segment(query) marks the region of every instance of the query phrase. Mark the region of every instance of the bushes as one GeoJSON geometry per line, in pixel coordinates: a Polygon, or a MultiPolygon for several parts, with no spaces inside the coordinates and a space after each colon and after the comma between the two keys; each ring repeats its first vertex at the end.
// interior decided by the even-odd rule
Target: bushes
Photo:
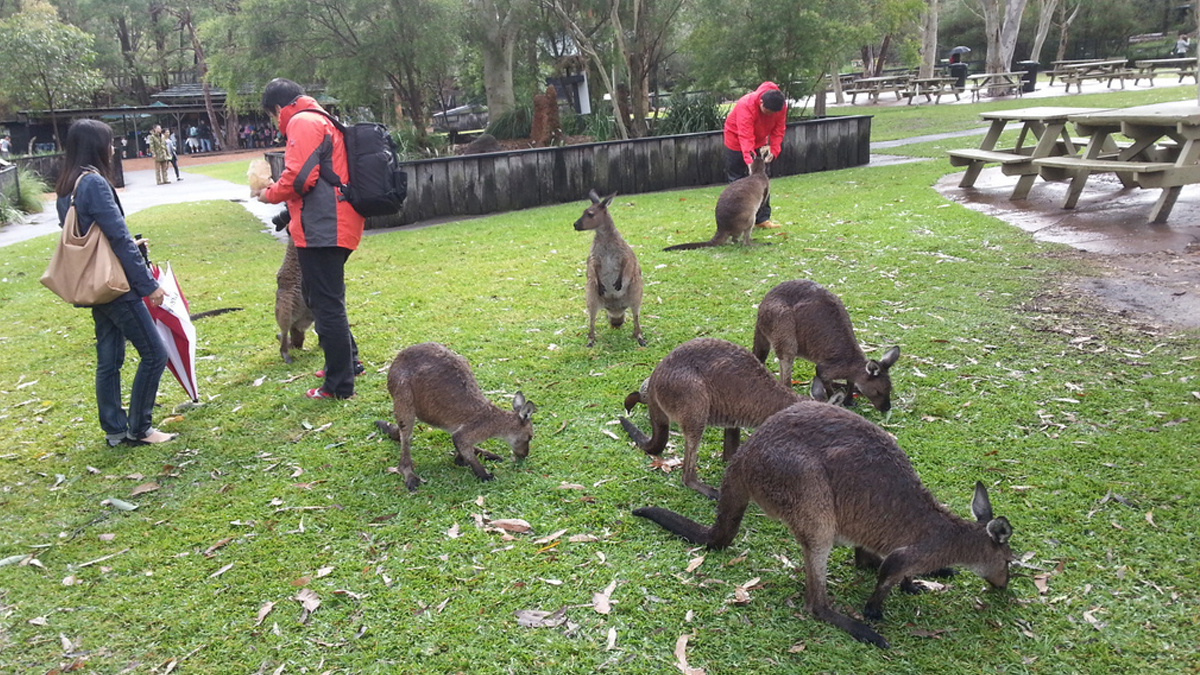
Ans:
{"type": "Polygon", "coordinates": [[[44,209],[43,195],[50,189],[44,179],[34,172],[21,166],[18,170],[17,185],[11,186],[0,197],[0,224],[6,224],[19,221],[23,214],[39,213],[44,209]]]}
{"type": "Polygon", "coordinates": [[[437,157],[445,154],[447,144],[444,137],[425,134],[418,134],[410,124],[404,123],[391,131],[392,138],[397,147],[397,153],[401,160],[411,160],[437,157]]]}
{"type": "Polygon", "coordinates": [[[486,129],[486,133],[490,134],[498,139],[519,139],[531,137],[532,129],[532,107],[516,107],[511,110],[497,116],[491,120],[486,129]]]}
{"type": "Polygon", "coordinates": [[[672,135],[721,130],[724,124],[724,116],[721,112],[718,98],[710,93],[690,95],[683,93],[672,94],[671,102],[666,117],[656,125],[655,135],[672,135]]]}

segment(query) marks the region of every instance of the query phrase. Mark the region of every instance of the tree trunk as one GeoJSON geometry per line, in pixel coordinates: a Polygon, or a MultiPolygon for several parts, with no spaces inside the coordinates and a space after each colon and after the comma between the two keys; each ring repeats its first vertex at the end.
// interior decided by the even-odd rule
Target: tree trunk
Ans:
{"type": "Polygon", "coordinates": [[[927,0],[926,10],[923,14],[922,31],[921,61],[919,69],[919,77],[924,78],[932,77],[936,69],[938,61],[937,47],[938,43],[938,25],[940,0],[927,0]]]}
{"type": "Polygon", "coordinates": [[[1058,7],[1059,0],[1039,0],[1039,11],[1038,22],[1035,37],[1029,59],[1033,61],[1040,61],[1040,55],[1047,37],[1052,26],[1055,13],[1058,7]]]}
{"type": "Polygon", "coordinates": [[[1027,0],[979,0],[984,15],[987,44],[987,52],[985,60],[986,71],[990,73],[1006,72],[1010,70],[1020,26],[1020,21],[1027,0]]]}
{"type": "Polygon", "coordinates": [[[1069,28],[1078,15],[1081,8],[1081,3],[1077,2],[1069,17],[1067,14],[1067,7],[1064,3],[1059,5],[1059,41],[1056,53],[1056,60],[1060,61],[1065,59],[1066,51],[1066,47],[1068,43],[1069,28]]]}
{"type": "Polygon", "coordinates": [[[502,12],[496,5],[495,0],[479,0],[475,5],[476,15],[483,37],[480,46],[483,62],[483,79],[490,119],[495,119],[517,107],[513,83],[513,58],[516,39],[516,23],[513,17],[516,8],[511,5],[507,12],[502,12]]]}
{"type": "Polygon", "coordinates": [[[141,106],[150,105],[151,101],[144,77],[141,73],[137,60],[136,51],[126,19],[123,15],[116,20],[116,27],[123,59],[130,73],[133,92],[141,106]]]}
{"type": "Polygon", "coordinates": [[[621,112],[619,102],[620,96],[615,83],[608,73],[603,60],[599,55],[592,40],[584,32],[566,11],[558,0],[554,0],[548,4],[548,8],[556,15],[564,29],[570,34],[580,50],[593,64],[609,95],[617,132],[620,140],[627,140],[630,136],[621,112]]]}

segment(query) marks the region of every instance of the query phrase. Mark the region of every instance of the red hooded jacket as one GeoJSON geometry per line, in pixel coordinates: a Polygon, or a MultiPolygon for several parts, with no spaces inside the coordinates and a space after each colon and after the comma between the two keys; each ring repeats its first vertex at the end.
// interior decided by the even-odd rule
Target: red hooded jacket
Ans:
{"type": "Polygon", "coordinates": [[[762,83],[755,91],[745,95],[738,100],[726,118],[724,129],[724,142],[727,149],[741,151],[746,164],[750,164],[756,150],[769,142],[771,153],[777,157],[780,153],[786,124],[787,110],[786,102],[780,111],[773,113],[763,113],[761,109],[761,96],[769,90],[780,90],[775,83],[767,81],[762,83]]]}
{"type": "Polygon", "coordinates": [[[343,136],[329,119],[320,114],[301,111],[321,108],[310,96],[301,96],[280,111],[279,125],[285,136],[284,168],[279,180],[264,191],[265,200],[271,203],[286,202],[291,219],[289,233],[298,248],[339,247],[356,250],[363,233],[365,219],[342,197],[339,189],[328,181],[320,178],[320,165],[325,164],[342,180],[348,176],[347,160],[343,136]]]}

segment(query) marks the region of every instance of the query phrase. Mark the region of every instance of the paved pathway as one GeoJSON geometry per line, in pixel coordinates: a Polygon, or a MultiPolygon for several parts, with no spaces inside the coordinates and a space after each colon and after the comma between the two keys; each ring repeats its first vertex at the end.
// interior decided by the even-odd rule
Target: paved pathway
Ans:
{"type": "MultiPolygon", "coordinates": [[[[181,170],[183,180],[164,185],[155,184],[154,170],[135,170],[125,172],[125,187],[118,190],[119,198],[127,216],[153,206],[211,200],[226,200],[239,203],[268,226],[273,234],[274,228],[270,224],[270,218],[280,210],[281,206],[264,204],[249,198],[249,187],[181,170]]],[[[58,232],[58,218],[54,200],[49,200],[41,214],[28,216],[23,223],[10,224],[0,229],[0,247],[44,235],[58,232]]]]}

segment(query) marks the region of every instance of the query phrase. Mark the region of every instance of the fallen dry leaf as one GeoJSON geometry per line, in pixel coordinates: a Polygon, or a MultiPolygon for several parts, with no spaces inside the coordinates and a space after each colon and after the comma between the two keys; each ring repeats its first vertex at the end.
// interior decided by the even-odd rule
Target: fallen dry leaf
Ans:
{"type": "Polygon", "coordinates": [[[41,617],[36,617],[28,621],[29,624],[37,626],[49,626],[48,620],[43,616],[41,617]]]}
{"type": "Polygon", "coordinates": [[[568,538],[569,543],[582,543],[599,541],[599,537],[589,534],[577,534],[568,538]]]}
{"type": "Polygon", "coordinates": [[[261,625],[264,620],[268,616],[275,606],[276,602],[270,601],[261,606],[256,616],[255,626],[261,625]]]}
{"type": "Polygon", "coordinates": [[[806,650],[806,646],[804,642],[798,642],[789,647],[788,652],[793,654],[802,652],[806,650]]]}
{"type": "Polygon", "coordinates": [[[109,542],[114,540],[116,535],[112,533],[105,533],[98,535],[98,540],[105,542],[109,542]]]}
{"type": "Polygon", "coordinates": [[[316,578],[322,578],[329,575],[335,568],[332,566],[326,566],[319,568],[316,574],[316,578]]]}
{"type": "Polygon", "coordinates": [[[1039,595],[1046,595],[1049,591],[1048,581],[1051,575],[1048,574],[1033,575],[1033,580],[1036,588],[1037,588],[1039,595]]]}
{"type": "Polygon", "coordinates": [[[302,588],[294,598],[300,602],[303,608],[310,613],[316,610],[320,606],[321,602],[316,593],[310,589],[306,588],[302,588]]]}
{"type": "Polygon", "coordinates": [[[578,490],[582,490],[586,489],[584,485],[562,482],[556,489],[562,490],[569,489],[578,490]]]}
{"type": "Polygon", "coordinates": [[[685,570],[688,573],[694,572],[705,560],[705,556],[698,556],[700,557],[693,558],[688,564],[685,570]]]}
{"type": "Polygon", "coordinates": [[[202,555],[206,557],[212,557],[215,552],[216,551],[233,541],[233,537],[227,537],[217,542],[204,551],[202,555]]]}
{"type": "Polygon", "coordinates": [[[649,466],[650,470],[661,470],[665,473],[669,473],[675,468],[682,464],[683,460],[681,457],[665,457],[659,456],[652,459],[649,466]]]}
{"type": "Polygon", "coordinates": [[[78,585],[84,583],[74,575],[69,575],[62,580],[62,585],[67,586],[78,585]]]}
{"type": "Polygon", "coordinates": [[[1153,518],[1153,509],[1145,514],[1145,519],[1147,523],[1153,527],[1158,528],[1153,518]]]}
{"type": "Polygon", "coordinates": [[[536,610],[516,610],[514,613],[519,626],[530,628],[551,628],[556,627],[562,624],[566,621],[566,608],[563,606],[553,612],[548,612],[536,610]]]}
{"type": "Polygon", "coordinates": [[[685,675],[706,675],[703,669],[689,666],[687,661],[686,652],[687,645],[690,635],[681,635],[677,640],[673,653],[676,658],[676,667],[685,675]]]}
{"type": "Polygon", "coordinates": [[[533,543],[537,545],[541,545],[546,544],[557,539],[567,532],[567,529],[561,529],[551,534],[536,540],[533,543]]]}
{"type": "Polygon", "coordinates": [[[501,529],[508,532],[521,533],[527,532],[532,529],[529,523],[521,519],[500,519],[487,522],[490,526],[501,529]]]}
{"type": "Polygon", "coordinates": [[[210,575],[209,579],[218,577],[223,574],[229,570],[233,567],[235,563],[229,563],[210,575]]]}
{"type": "Polygon", "coordinates": [[[1083,618],[1091,625],[1098,630],[1102,629],[1106,624],[1096,617],[1096,613],[1106,611],[1100,607],[1093,607],[1083,613],[1083,618]]]}
{"type": "Polygon", "coordinates": [[[446,536],[452,539],[460,537],[459,525],[455,522],[446,532],[446,536]]]}
{"type": "Polygon", "coordinates": [[[160,486],[154,481],[143,483],[138,485],[131,490],[129,496],[133,497],[160,489],[160,486]]]}
{"type": "Polygon", "coordinates": [[[608,615],[611,611],[611,603],[610,598],[616,587],[618,581],[614,580],[602,591],[593,594],[593,607],[596,612],[603,615],[608,615]]]}

